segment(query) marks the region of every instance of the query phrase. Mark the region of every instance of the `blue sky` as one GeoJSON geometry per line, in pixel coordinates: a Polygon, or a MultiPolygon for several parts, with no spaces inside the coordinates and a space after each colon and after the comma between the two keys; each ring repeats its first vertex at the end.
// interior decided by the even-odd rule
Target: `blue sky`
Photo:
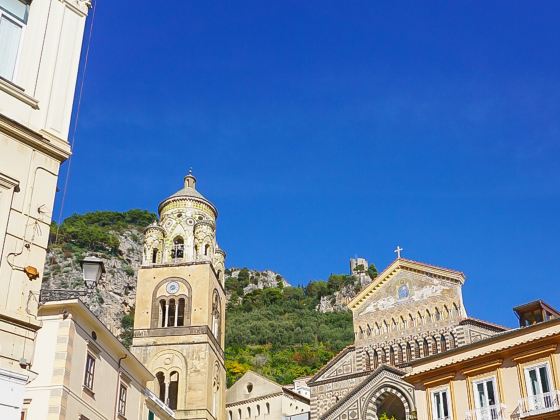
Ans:
{"type": "Polygon", "coordinates": [[[348,270],[348,258],[362,255],[382,269],[393,260],[395,245],[401,245],[407,258],[461,270],[468,275],[463,295],[470,315],[513,326],[515,319],[510,307],[540,297],[560,307],[558,252],[560,197],[560,34],[558,2],[447,2],[298,1],[176,2],[158,6],[143,0],[134,3],[98,1],[69,184],[63,214],[103,209],[114,210],[141,208],[155,211],[159,201],[180,188],[185,171],[192,165],[201,191],[219,208],[218,241],[228,253],[228,265],[275,269],[295,285],[348,270]]]}

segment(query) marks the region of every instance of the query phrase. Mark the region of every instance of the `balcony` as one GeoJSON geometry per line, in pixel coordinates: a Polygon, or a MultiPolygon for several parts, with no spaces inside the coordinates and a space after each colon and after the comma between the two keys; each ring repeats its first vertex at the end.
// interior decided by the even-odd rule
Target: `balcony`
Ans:
{"type": "Polygon", "coordinates": [[[497,404],[491,406],[479,408],[472,410],[468,411],[465,416],[466,420],[502,420],[506,418],[504,413],[505,409],[505,406],[501,404],[497,404]]]}
{"type": "Polygon", "coordinates": [[[519,414],[520,418],[524,418],[532,416],[555,412],[556,411],[560,411],[560,391],[554,391],[525,398],[519,401],[519,414]]]}

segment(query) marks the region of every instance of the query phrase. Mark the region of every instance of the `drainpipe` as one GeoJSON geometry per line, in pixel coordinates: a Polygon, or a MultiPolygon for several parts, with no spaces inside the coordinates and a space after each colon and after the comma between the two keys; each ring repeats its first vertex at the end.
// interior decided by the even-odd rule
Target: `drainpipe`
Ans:
{"type": "Polygon", "coordinates": [[[120,385],[120,378],[121,362],[128,357],[126,353],[124,356],[120,357],[118,361],[117,380],[114,409],[114,420],[117,420],[117,406],[119,397],[120,385]]]}

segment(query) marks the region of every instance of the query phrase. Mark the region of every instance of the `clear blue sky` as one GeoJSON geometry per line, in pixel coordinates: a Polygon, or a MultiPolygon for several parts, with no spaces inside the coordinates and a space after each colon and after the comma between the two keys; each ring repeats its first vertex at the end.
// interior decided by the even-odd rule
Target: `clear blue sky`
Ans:
{"type": "Polygon", "coordinates": [[[540,297],[560,307],[559,243],[560,181],[560,4],[556,1],[528,2],[488,1],[300,1],[172,2],[154,6],[153,1],[113,2],[98,0],[96,17],[64,215],[94,210],[156,209],[159,201],[180,188],[185,171],[192,165],[201,191],[219,208],[218,242],[228,253],[228,265],[277,270],[295,285],[348,270],[348,259],[353,255],[365,256],[382,270],[394,257],[393,249],[400,244],[407,258],[461,270],[468,274],[464,294],[469,315],[511,325],[516,321],[510,307],[540,297]]]}

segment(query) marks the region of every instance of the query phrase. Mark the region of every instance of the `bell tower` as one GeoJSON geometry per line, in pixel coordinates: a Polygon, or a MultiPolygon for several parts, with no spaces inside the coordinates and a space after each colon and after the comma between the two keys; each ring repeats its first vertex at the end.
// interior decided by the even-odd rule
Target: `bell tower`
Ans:
{"type": "Polygon", "coordinates": [[[133,345],[132,352],[157,378],[151,385],[151,390],[175,412],[176,419],[225,419],[225,399],[224,334],[225,304],[224,281],[225,255],[216,242],[216,229],[217,209],[196,188],[196,178],[190,173],[184,177],[184,187],[161,202],[158,208],[159,219],[146,228],[143,253],[143,262],[138,274],[133,345]]]}

